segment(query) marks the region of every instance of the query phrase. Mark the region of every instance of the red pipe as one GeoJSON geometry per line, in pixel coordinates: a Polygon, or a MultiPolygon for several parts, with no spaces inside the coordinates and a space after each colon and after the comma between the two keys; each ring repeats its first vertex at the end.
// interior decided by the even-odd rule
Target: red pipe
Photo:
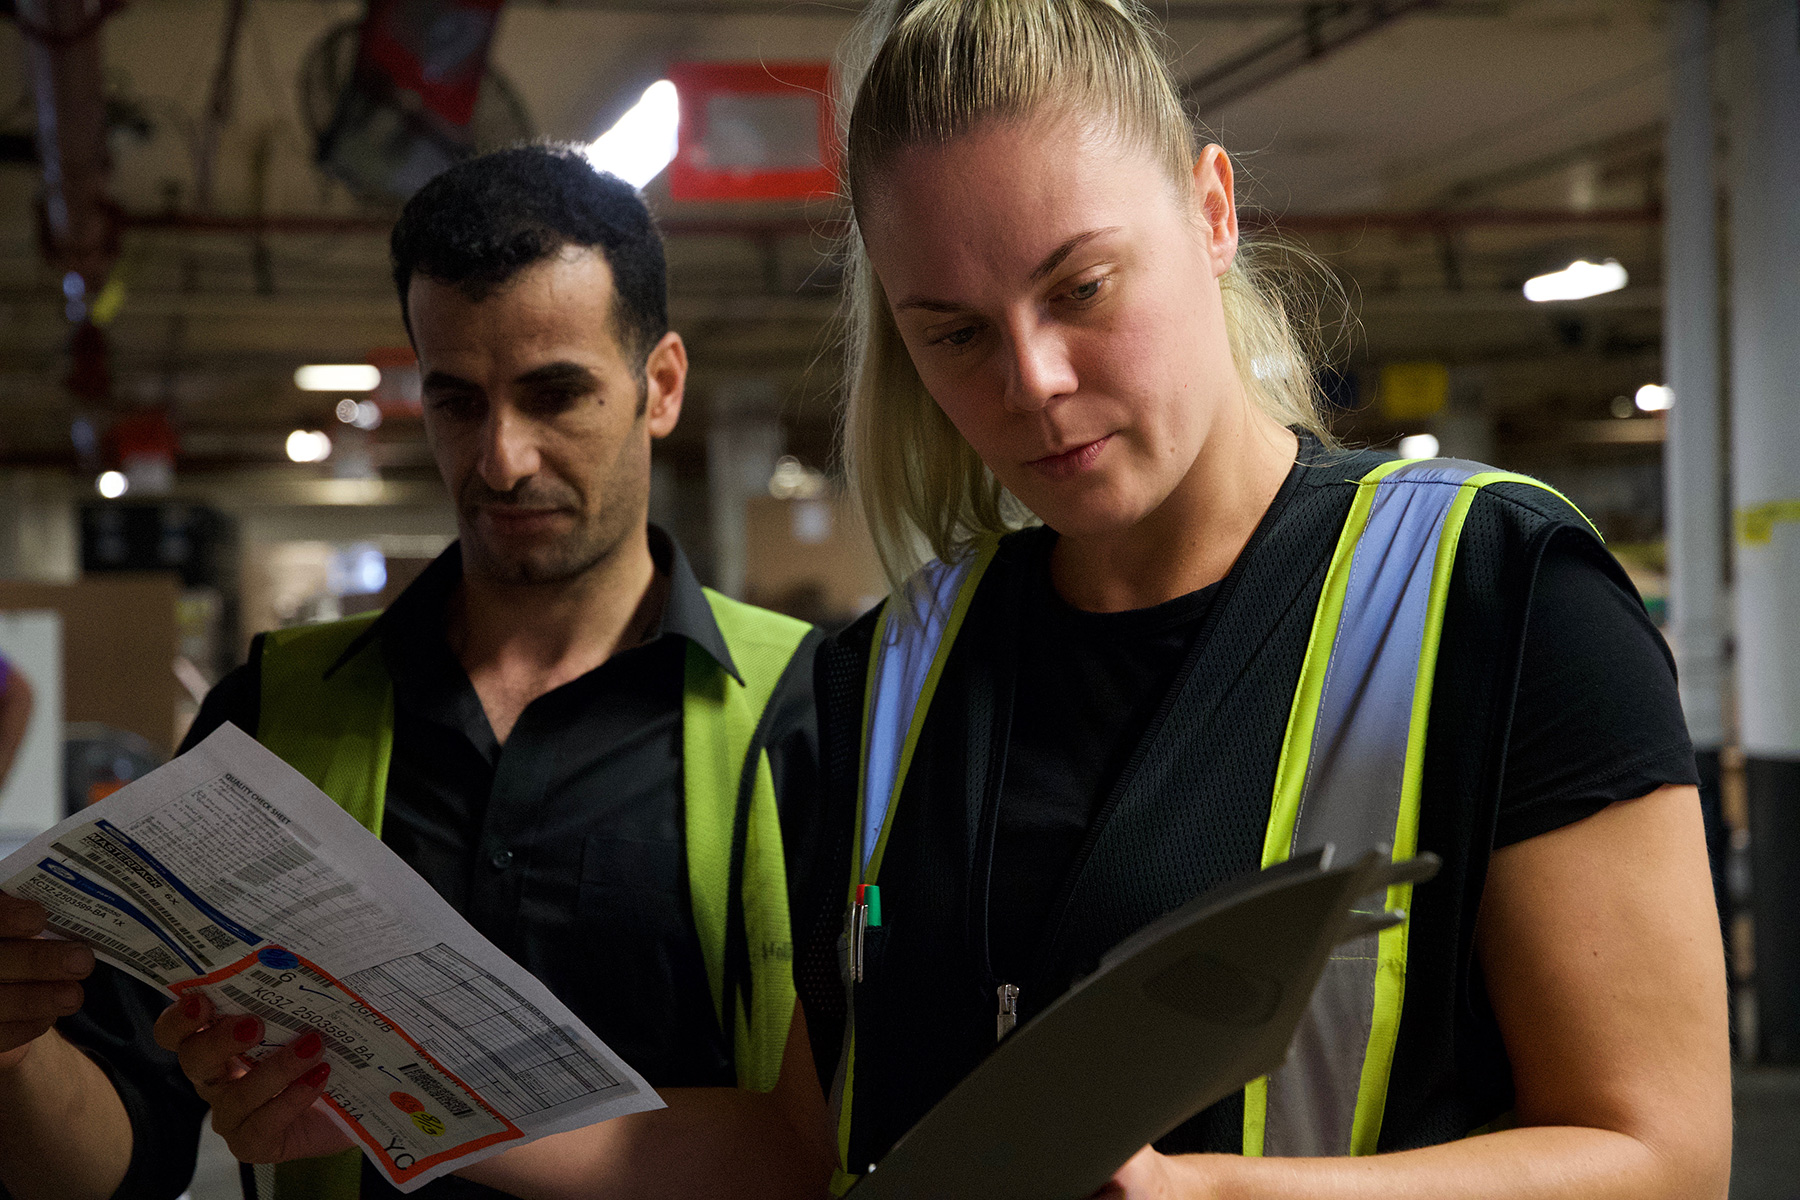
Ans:
{"type": "MultiPolygon", "coordinates": [[[[1372,211],[1275,215],[1247,210],[1239,219],[1246,228],[1284,230],[1299,233],[1351,232],[1374,229],[1402,232],[1430,232],[1481,227],[1545,227],[1659,223],[1663,215],[1658,207],[1625,209],[1569,210],[1479,209],[1424,211],[1372,211]]],[[[258,217],[189,213],[129,214],[125,219],[128,228],[181,232],[233,234],[387,234],[393,222],[385,218],[345,217],[281,214],[258,217]]],[[[759,238],[811,236],[836,237],[845,229],[842,218],[747,219],[671,217],[658,222],[665,236],[709,236],[759,238]]]]}

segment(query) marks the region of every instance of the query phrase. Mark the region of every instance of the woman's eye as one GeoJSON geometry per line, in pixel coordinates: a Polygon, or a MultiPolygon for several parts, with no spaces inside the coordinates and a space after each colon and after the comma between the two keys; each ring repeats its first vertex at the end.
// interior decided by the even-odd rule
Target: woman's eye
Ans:
{"type": "Polygon", "coordinates": [[[1096,297],[1101,287],[1102,280],[1096,279],[1082,283],[1071,289],[1068,293],[1069,298],[1079,301],[1091,300],[1096,297]]]}
{"type": "Polygon", "coordinates": [[[976,334],[976,327],[971,325],[958,328],[936,339],[942,344],[954,347],[964,346],[971,342],[976,334]]]}

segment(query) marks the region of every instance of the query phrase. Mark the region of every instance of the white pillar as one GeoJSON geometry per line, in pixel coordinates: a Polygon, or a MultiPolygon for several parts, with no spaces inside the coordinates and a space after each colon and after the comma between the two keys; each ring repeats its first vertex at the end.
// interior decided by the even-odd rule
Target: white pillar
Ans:
{"type": "Polygon", "coordinates": [[[77,514],[69,479],[58,473],[21,471],[0,476],[0,578],[53,583],[73,582],[80,574],[79,536],[77,514]]]}
{"type": "Polygon", "coordinates": [[[772,382],[747,378],[722,384],[712,392],[707,461],[713,556],[713,586],[726,595],[742,598],[748,565],[746,502],[753,495],[766,494],[773,469],[784,448],[784,437],[779,421],[779,395],[772,382]]]}
{"type": "Polygon", "coordinates": [[[1734,81],[1731,104],[1732,495],[1735,523],[1738,711],[1751,813],[1760,1053],[1768,1061],[1800,1064],[1800,813],[1800,7],[1792,0],[1744,0],[1732,23],[1734,81]]]}
{"type": "Polygon", "coordinates": [[[1683,708],[1697,751],[1715,753],[1724,745],[1723,700],[1726,623],[1724,596],[1722,437],[1719,400],[1719,321],[1711,67],[1711,14],[1709,0],[1675,0],[1669,7],[1671,67],[1666,155],[1665,220],[1664,381],[1674,392],[1664,452],[1670,640],[1678,661],[1683,708]]]}

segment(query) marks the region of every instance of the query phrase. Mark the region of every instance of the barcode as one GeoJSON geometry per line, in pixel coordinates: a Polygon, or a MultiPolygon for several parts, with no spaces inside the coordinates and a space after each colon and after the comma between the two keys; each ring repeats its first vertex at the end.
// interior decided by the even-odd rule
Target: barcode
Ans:
{"type": "MultiPolygon", "coordinates": [[[[224,982],[219,989],[224,995],[250,1012],[260,1017],[268,1024],[281,1026],[297,1033],[314,1032],[312,1025],[295,1017],[272,1005],[268,1004],[233,984],[224,982]]],[[[367,1065],[367,1056],[358,1056],[349,1052],[340,1044],[333,1042],[331,1046],[347,1060],[357,1066],[367,1065]]]]}
{"type": "Polygon", "coordinates": [[[455,1117],[464,1118],[473,1115],[474,1111],[431,1072],[416,1062],[401,1068],[402,1073],[416,1086],[434,1099],[455,1117]]]}
{"type": "Polygon", "coordinates": [[[78,926],[63,917],[49,922],[52,927],[111,950],[126,960],[162,971],[175,971],[185,973],[178,959],[161,946],[153,946],[146,949],[140,949],[96,929],[78,926]]]}
{"type": "Polygon", "coordinates": [[[315,856],[304,847],[297,843],[290,844],[246,865],[234,873],[237,878],[252,886],[262,886],[276,877],[314,860],[315,856]]]}

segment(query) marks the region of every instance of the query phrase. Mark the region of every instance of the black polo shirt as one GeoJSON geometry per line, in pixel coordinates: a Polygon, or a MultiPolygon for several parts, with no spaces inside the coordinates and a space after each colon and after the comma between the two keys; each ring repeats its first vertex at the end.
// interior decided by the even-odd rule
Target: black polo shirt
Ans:
{"type": "MultiPolygon", "coordinates": [[[[502,746],[446,636],[446,608],[461,578],[460,551],[452,545],[352,645],[345,659],[375,641],[394,682],[395,722],[382,839],[479,930],[541,981],[656,1088],[734,1085],[730,1045],[717,1024],[688,896],[682,777],[682,691],[687,647],[696,645],[735,677],[737,669],[686,557],[666,534],[651,529],[652,554],[671,587],[659,623],[645,641],[528,704],[502,746]]],[[[122,1197],[174,1197],[186,1187],[200,1112],[190,1088],[166,1056],[140,1062],[118,1021],[131,1021],[136,1045],[149,1047],[148,1027],[167,1002],[155,991],[103,966],[88,987],[99,1002],[61,1025],[66,1035],[103,1060],[134,1119],[134,1161],[122,1197]]],[[[771,703],[767,745],[785,832],[801,842],[817,776],[812,666],[809,640],[771,703]]],[[[183,749],[228,720],[253,733],[260,722],[260,636],[247,662],[212,689],[183,749]]],[[[498,1196],[497,1192],[448,1177],[415,1194],[440,1198],[498,1196]]],[[[363,1196],[397,1195],[365,1164],[363,1196]]]]}

